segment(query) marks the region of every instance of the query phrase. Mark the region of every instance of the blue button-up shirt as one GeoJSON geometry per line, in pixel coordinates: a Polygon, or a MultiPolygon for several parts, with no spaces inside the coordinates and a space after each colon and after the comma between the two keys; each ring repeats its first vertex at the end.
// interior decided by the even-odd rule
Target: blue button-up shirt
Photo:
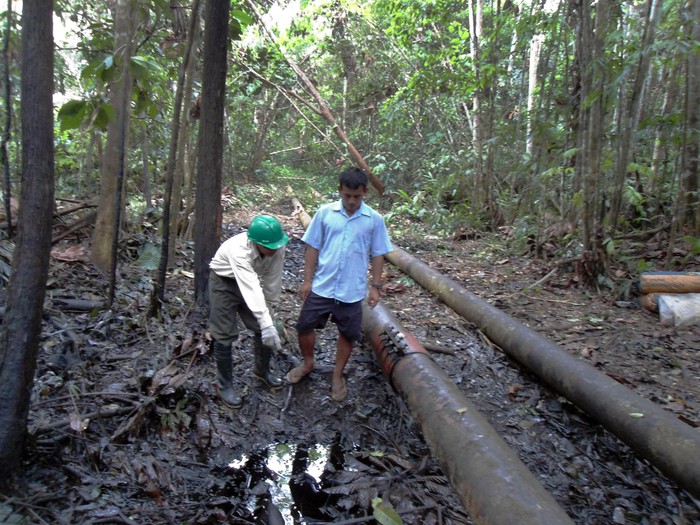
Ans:
{"type": "Polygon", "coordinates": [[[371,257],[383,255],[392,251],[392,245],[382,216],[363,202],[358,210],[349,218],[342,205],[342,201],[321,206],[314,216],[302,239],[306,243],[319,251],[318,263],[312,283],[312,291],[318,295],[348,303],[360,301],[366,296],[368,267],[371,257]]]}

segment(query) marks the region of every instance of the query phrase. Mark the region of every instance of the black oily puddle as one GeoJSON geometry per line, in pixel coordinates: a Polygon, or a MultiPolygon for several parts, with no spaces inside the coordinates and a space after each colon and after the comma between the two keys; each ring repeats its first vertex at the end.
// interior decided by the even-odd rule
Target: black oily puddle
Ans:
{"type": "Polygon", "coordinates": [[[344,469],[344,453],[337,437],[330,446],[313,443],[275,443],[234,460],[225,466],[215,468],[213,472],[221,483],[211,491],[214,498],[209,504],[220,508],[231,518],[238,518],[273,525],[331,522],[341,515],[333,508],[339,497],[324,490],[329,487],[325,481],[326,473],[344,469]]]}

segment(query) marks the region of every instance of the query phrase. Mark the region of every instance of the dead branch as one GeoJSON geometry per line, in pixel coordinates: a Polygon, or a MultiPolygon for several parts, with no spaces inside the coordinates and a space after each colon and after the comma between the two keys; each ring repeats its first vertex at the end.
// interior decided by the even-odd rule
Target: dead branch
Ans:
{"type": "Polygon", "coordinates": [[[68,225],[64,231],[56,235],[52,239],[52,244],[54,244],[68,236],[89,225],[93,223],[97,216],[97,211],[92,211],[74,222],[72,224],[68,225]]]}

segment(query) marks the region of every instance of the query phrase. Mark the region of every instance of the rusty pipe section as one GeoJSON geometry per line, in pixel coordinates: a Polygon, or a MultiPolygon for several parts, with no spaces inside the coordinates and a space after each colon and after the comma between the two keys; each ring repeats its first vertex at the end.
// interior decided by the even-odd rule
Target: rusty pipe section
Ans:
{"type": "Polygon", "coordinates": [[[496,525],[500,524],[541,525],[574,524],[571,519],[485,419],[478,412],[439,365],[435,363],[415,337],[403,329],[395,318],[381,304],[372,309],[365,304],[363,308],[363,332],[374,347],[376,356],[392,387],[400,394],[419,423],[425,439],[474,522],[480,524],[496,525]]]}
{"type": "Polygon", "coordinates": [[[627,444],[638,454],[648,460],[662,472],[694,496],[700,498],[700,432],[679,420],[660,406],[638,395],[585,362],[576,358],[558,346],[468,291],[455,281],[433,270],[424,263],[395,246],[394,251],[386,256],[387,259],[463,317],[474,323],[497,345],[512,358],[531,371],[552,388],[584,411],[627,444]]]}

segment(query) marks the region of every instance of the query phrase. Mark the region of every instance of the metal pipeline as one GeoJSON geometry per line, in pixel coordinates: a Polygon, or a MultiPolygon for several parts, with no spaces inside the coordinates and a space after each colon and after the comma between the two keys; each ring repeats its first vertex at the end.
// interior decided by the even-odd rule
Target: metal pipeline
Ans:
{"type": "Polygon", "coordinates": [[[375,354],[391,385],[400,394],[419,423],[425,439],[474,522],[478,524],[498,524],[541,525],[574,524],[571,519],[485,419],[478,412],[439,365],[435,363],[415,337],[405,331],[394,317],[380,304],[373,309],[363,305],[363,332],[375,349],[375,354]]]}
{"type": "Polygon", "coordinates": [[[576,358],[552,342],[466,290],[455,281],[433,270],[424,263],[395,246],[394,251],[385,257],[462,317],[474,323],[497,345],[513,359],[537,375],[540,379],[577,406],[632,448],[636,453],[645,458],[671,479],[697,498],[700,497],[700,433],[659,406],[638,395],[585,362],[576,358]]]}

